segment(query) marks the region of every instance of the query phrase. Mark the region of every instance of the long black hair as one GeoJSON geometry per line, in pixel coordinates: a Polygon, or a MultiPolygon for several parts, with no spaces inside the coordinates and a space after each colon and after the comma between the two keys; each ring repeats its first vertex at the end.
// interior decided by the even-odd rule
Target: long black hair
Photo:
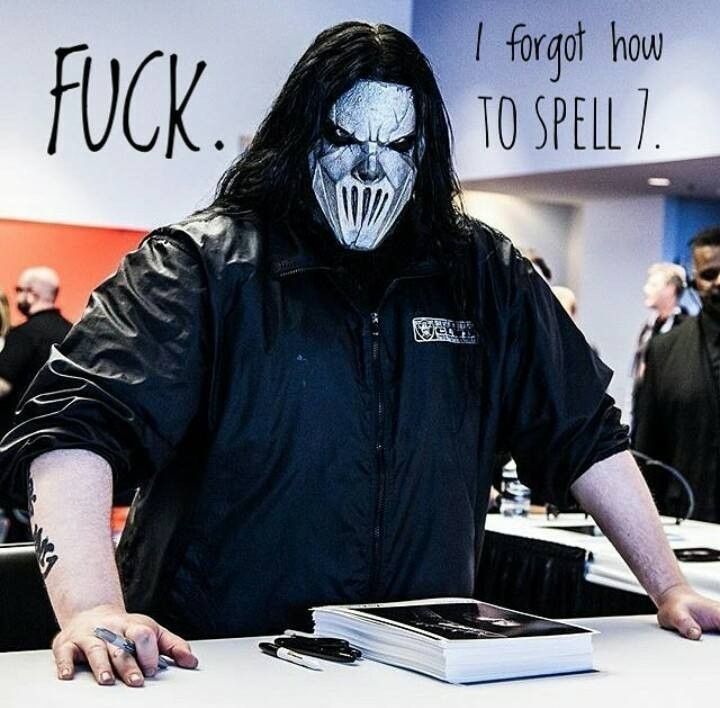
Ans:
{"type": "Polygon", "coordinates": [[[466,313],[469,306],[467,274],[463,272],[469,240],[465,220],[458,205],[459,185],[452,163],[450,121],[430,64],[411,38],[391,26],[346,21],[320,33],[293,68],[286,82],[248,147],[224,174],[218,185],[213,206],[228,209],[251,210],[266,219],[281,219],[304,210],[312,198],[308,153],[319,138],[325,120],[333,103],[359,79],[376,80],[408,86],[413,90],[419,135],[424,143],[424,152],[419,163],[413,198],[407,207],[406,215],[410,218],[417,238],[450,269],[456,303],[466,313]]]}

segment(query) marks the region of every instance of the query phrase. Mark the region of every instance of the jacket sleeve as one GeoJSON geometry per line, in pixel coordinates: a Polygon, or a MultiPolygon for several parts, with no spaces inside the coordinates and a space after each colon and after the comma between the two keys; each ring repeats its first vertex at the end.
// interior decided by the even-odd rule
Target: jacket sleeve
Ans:
{"type": "Polygon", "coordinates": [[[547,285],[525,260],[516,255],[511,267],[513,280],[508,349],[504,369],[502,423],[505,441],[518,465],[518,475],[533,491],[533,497],[563,505],[567,505],[570,485],[593,464],[627,448],[629,444],[627,427],[620,424],[620,412],[606,391],[613,372],[602,363],[547,285]]]}
{"type": "Polygon", "coordinates": [[[148,236],[137,250],[126,256],[117,273],[94,290],[84,314],[61,345],[53,348],[50,358],[24,396],[13,422],[14,426],[0,444],[0,476],[16,497],[25,489],[26,471],[33,458],[47,451],[64,448],[83,448],[106,458],[113,470],[117,490],[122,491],[133,487],[166,464],[199,408],[203,393],[207,356],[207,294],[202,259],[182,238],[183,234],[165,228],[148,236]]]}

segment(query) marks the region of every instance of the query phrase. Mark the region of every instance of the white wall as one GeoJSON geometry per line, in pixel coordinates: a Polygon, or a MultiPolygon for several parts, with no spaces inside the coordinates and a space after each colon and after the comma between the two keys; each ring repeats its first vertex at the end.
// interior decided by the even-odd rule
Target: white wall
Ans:
{"type": "MultiPolygon", "coordinates": [[[[554,170],[702,157],[720,153],[720,133],[716,124],[720,109],[720,82],[718,78],[718,48],[720,44],[720,3],[715,0],[606,0],[602,2],[542,0],[415,0],[412,33],[434,65],[456,132],[459,175],[465,180],[554,170]],[[523,22],[534,36],[572,33],[581,19],[585,28],[583,62],[565,63],[559,82],[553,84],[554,65],[547,61],[510,62],[510,47],[506,45],[514,25],[523,22]],[[574,150],[570,116],[561,127],[559,149],[534,149],[543,134],[534,113],[535,98],[542,94],[548,97],[584,97],[584,123],[580,123],[581,139],[587,150],[574,150]],[[515,98],[518,106],[518,139],[513,150],[503,150],[491,133],[491,149],[485,149],[485,131],[480,95],[495,96],[495,107],[503,94],[515,98]],[[663,33],[663,52],[661,61],[612,62],[610,27],[612,19],[622,33],[663,33]],[[621,151],[592,150],[592,97],[598,97],[598,145],[604,144],[607,127],[607,98],[613,97],[613,143],[622,146],[621,151]],[[650,89],[644,148],[636,150],[642,114],[641,86],[650,89]],[[476,61],[477,27],[483,21],[480,61],[476,61]]],[[[497,116],[491,119],[491,131],[496,132],[497,116]]]]}
{"type": "Polygon", "coordinates": [[[0,217],[143,228],[178,219],[207,202],[217,180],[237,151],[239,135],[253,133],[294,63],[319,31],[341,20],[356,19],[387,22],[409,32],[413,0],[367,0],[359,4],[350,0],[212,0],[123,1],[91,0],[58,3],[48,0],[17,2],[0,2],[0,217]],[[90,86],[91,129],[97,141],[107,118],[110,101],[110,58],[115,57],[121,61],[121,99],[136,67],[153,50],[162,50],[166,56],[150,64],[141,78],[132,104],[131,121],[139,142],[147,140],[158,123],[160,127],[159,143],[151,153],[139,153],[129,146],[122,135],[122,102],[118,107],[114,129],[104,149],[92,154],[84,145],[80,112],[80,90],[70,91],[63,96],[57,154],[51,156],[46,153],[55,105],[49,93],[55,82],[55,49],[85,43],[90,51],[66,59],[65,81],[80,80],[85,55],[93,58],[90,86]],[[183,117],[190,137],[202,150],[191,153],[176,136],[175,158],[164,158],[169,108],[169,54],[179,55],[179,95],[183,96],[199,60],[208,63],[183,117]],[[213,145],[220,138],[226,146],[218,152],[213,145]]]}
{"type": "Polygon", "coordinates": [[[632,382],[629,373],[636,340],[648,312],[643,304],[642,289],[650,263],[662,260],[662,239],[664,220],[664,200],[661,196],[586,201],[577,212],[571,228],[569,248],[569,285],[577,293],[579,309],[579,325],[588,340],[597,347],[602,358],[616,373],[608,390],[627,415],[632,382]]]}
{"type": "Polygon", "coordinates": [[[502,231],[520,248],[532,247],[542,256],[552,271],[552,285],[566,285],[569,273],[568,268],[568,252],[571,226],[574,216],[575,208],[568,205],[548,204],[512,196],[476,191],[464,191],[463,196],[463,203],[467,212],[471,215],[502,231]]]}

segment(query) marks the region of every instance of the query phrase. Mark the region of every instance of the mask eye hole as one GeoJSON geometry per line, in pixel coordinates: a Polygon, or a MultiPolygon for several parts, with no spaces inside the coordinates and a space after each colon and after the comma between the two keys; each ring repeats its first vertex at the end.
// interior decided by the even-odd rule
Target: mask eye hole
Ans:
{"type": "Polygon", "coordinates": [[[707,268],[697,274],[699,278],[704,281],[711,282],[716,280],[720,274],[720,268],[707,268]]]}
{"type": "Polygon", "coordinates": [[[329,121],[328,120],[323,129],[323,137],[334,146],[346,146],[357,142],[351,134],[339,126],[329,121]]]}
{"type": "Polygon", "coordinates": [[[400,152],[405,153],[411,150],[415,145],[416,140],[415,135],[411,134],[400,138],[389,143],[388,146],[394,150],[400,152]]]}

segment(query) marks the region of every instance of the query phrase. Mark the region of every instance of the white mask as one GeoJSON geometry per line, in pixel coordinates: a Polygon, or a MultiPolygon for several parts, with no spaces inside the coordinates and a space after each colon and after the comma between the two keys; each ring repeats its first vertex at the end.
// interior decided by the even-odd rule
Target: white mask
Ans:
{"type": "Polygon", "coordinates": [[[331,108],[325,129],[309,155],[309,164],[314,192],[321,209],[340,244],[352,250],[371,250],[377,247],[388,233],[411,196],[417,174],[415,156],[420,154],[421,145],[416,152],[416,117],[412,90],[406,86],[376,81],[360,80],[341,96],[331,108]]]}

